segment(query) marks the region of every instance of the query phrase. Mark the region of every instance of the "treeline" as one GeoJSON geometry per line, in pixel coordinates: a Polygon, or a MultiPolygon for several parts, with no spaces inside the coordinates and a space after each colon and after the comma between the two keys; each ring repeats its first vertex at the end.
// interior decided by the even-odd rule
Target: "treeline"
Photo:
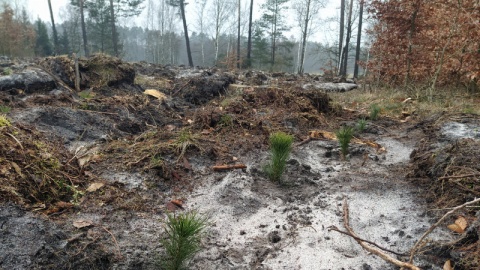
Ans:
{"type": "Polygon", "coordinates": [[[160,64],[214,66],[233,68],[252,68],[272,71],[305,72],[325,72],[333,76],[339,75],[345,77],[353,73],[354,77],[359,77],[365,72],[376,80],[394,85],[425,84],[433,91],[437,85],[455,84],[476,87],[480,84],[480,3],[476,0],[449,1],[433,0],[339,0],[339,15],[323,18],[319,15],[328,1],[324,0],[267,0],[260,6],[255,0],[196,0],[193,9],[183,0],[70,0],[59,25],[55,25],[53,12],[49,24],[38,20],[33,23],[28,20],[29,16],[25,10],[14,10],[7,4],[3,4],[0,15],[0,54],[10,56],[39,56],[76,53],[85,56],[99,52],[118,56],[130,61],[146,61],[160,64]],[[142,14],[142,27],[132,26],[131,21],[139,22],[138,14],[142,14]],[[367,45],[363,49],[362,34],[367,29],[367,45]],[[328,34],[327,42],[320,43],[312,41],[328,34]],[[260,19],[253,21],[252,16],[254,10],[261,15],[260,19]]]}
{"type": "MultiPolygon", "coordinates": [[[[339,47],[334,41],[332,44],[309,41],[315,35],[321,21],[319,17],[314,17],[323,5],[323,1],[315,0],[307,1],[269,0],[259,7],[252,5],[253,1],[221,0],[199,0],[197,6],[202,8],[192,10],[185,19],[191,28],[187,38],[182,26],[181,5],[184,1],[160,0],[71,0],[62,16],[62,22],[55,24],[52,13],[52,22],[44,22],[38,19],[35,23],[31,23],[25,10],[15,13],[7,3],[3,5],[0,21],[0,25],[6,25],[1,29],[10,29],[10,35],[2,33],[2,42],[8,40],[16,44],[1,44],[16,50],[1,50],[1,54],[9,56],[41,56],[76,53],[81,56],[99,52],[118,56],[130,61],[145,61],[162,64],[190,64],[189,57],[196,66],[216,66],[232,68],[251,68],[275,71],[300,72],[319,72],[322,67],[337,69],[339,47]],[[287,7],[293,7],[297,9],[298,29],[303,29],[298,37],[285,35],[295,26],[287,21],[287,7]],[[145,18],[142,27],[135,26],[120,26],[119,20],[126,25],[125,20],[133,20],[141,11],[145,18]],[[251,8],[259,8],[263,13],[261,19],[249,22],[251,8]],[[28,29],[30,35],[21,35],[16,26],[28,29]],[[9,21],[15,21],[15,28],[5,24],[9,21]],[[308,23],[303,25],[303,18],[308,19],[308,23]],[[190,49],[185,45],[188,37],[190,49]],[[310,12],[304,14],[305,8],[309,8],[310,12]]],[[[353,56],[349,56],[351,69],[353,56]]]]}

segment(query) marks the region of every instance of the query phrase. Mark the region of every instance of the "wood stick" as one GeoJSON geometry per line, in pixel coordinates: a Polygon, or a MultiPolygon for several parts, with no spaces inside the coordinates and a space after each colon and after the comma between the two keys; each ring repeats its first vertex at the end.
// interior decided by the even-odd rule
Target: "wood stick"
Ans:
{"type": "Polygon", "coordinates": [[[339,232],[339,233],[347,235],[357,240],[368,243],[377,247],[380,249],[396,255],[401,256],[409,256],[406,254],[398,253],[398,252],[390,250],[381,246],[380,246],[377,244],[368,240],[363,239],[356,236],[352,235],[348,232],[343,231],[332,225],[326,229],[330,230],[328,231],[333,230],[339,232]]]}
{"type": "Polygon", "coordinates": [[[248,167],[244,164],[235,164],[233,165],[219,165],[213,166],[213,170],[216,171],[220,171],[236,169],[244,169],[248,167]]]}
{"type": "Polygon", "coordinates": [[[74,57],[75,76],[75,90],[78,92],[80,92],[80,76],[79,67],[78,58],[76,54],[74,52],[72,55],[73,59],[74,57]]]}
{"type": "Polygon", "coordinates": [[[360,239],[351,228],[349,224],[349,219],[348,204],[346,199],[345,197],[343,206],[344,214],[344,225],[348,232],[353,236],[354,236],[355,241],[363,247],[367,251],[380,257],[386,261],[395,265],[404,268],[402,267],[408,268],[414,270],[421,270],[420,268],[410,263],[403,262],[396,259],[386,254],[380,250],[377,249],[370,246],[365,242],[362,241],[358,239],[360,239]]]}

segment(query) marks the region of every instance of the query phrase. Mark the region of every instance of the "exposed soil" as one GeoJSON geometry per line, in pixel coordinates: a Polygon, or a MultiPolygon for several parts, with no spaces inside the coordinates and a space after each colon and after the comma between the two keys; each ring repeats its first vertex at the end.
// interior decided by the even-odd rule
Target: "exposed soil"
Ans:
{"type": "MultiPolygon", "coordinates": [[[[407,262],[410,250],[423,233],[447,211],[441,209],[458,206],[479,196],[480,116],[452,114],[433,115],[427,119],[413,119],[407,122],[387,117],[368,122],[365,132],[356,134],[358,140],[350,146],[350,154],[344,159],[335,140],[308,136],[315,130],[333,132],[343,125],[354,126],[358,120],[368,116],[357,111],[345,110],[321,90],[305,90],[304,85],[319,83],[320,77],[251,72],[237,73],[218,70],[192,70],[141,63],[129,64],[103,55],[80,61],[83,93],[75,93],[61,86],[59,80],[73,88],[72,61],[67,57],[49,58],[34,65],[56,75],[57,87],[51,91],[0,91],[0,104],[11,109],[7,114],[8,123],[0,126],[0,195],[0,269],[159,269],[165,213],[179,209],[170,201],[180,200],[185,210],[195,210],[210,217],[211,223],[201,251],[190,264],[192,269],[396,269],[392,265],[365,251],[349,236],[331,230],[332,225],[343,231],[344,199],[350,204],[350,224],[360,237],[402,254],[394,257],[407,262]],[[294,136],[295,144],[281,183],[270,182],[262,171],[269,159],[268,137],[274,131],[284,131],[294,136]],[[245,164],[247,168],[220,172],[212,170],[213,165],[245,164]],[[146,89],[158,89],[161,93],[157,97],[142,93],[146,89]]],[[[429,241],[415,257],[414,263],[423,269],[441,269],[446,260],[451,260],[458,269],[479,269],[477,208],[468,208],[457,213],[429,235],[429,241]],[[465,233],[455,234],[445,228],[459,215],[466,216],[469,226],[465,233]]]]}

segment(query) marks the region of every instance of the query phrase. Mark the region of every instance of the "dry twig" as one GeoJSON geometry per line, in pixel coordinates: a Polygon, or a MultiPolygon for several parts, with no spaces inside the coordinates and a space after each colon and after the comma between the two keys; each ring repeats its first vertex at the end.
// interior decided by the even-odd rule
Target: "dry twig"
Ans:
{"type": "Polygon", "coordinates": [[[235,164],[233,165],[219,165],[213,166],[213,170],[216,171],[221,171],[235,169],[244,169],[248,167],[244,164],[235,164]]]}

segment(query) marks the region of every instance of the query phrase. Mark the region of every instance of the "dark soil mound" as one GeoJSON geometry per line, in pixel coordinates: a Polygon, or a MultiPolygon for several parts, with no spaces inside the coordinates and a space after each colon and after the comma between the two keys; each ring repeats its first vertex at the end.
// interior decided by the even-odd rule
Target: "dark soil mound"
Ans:
{"type": "MultiPolygon", "coordinates": [[[[118,58],[113,57],[102,54],[96,54],[89,58],[79,58],[79,68],[81,80],[80,83],[81,88],[99,88],[107,86],[112,87],[124,84],[130,85],[134,83],[135,75],[135,71],[132,65],[122,61],[118,58]]],[[[74,88],[75,82],[75,65],[74,59],[64,56],[60,56],[56,57],[50,57],[46,58],[40,62],[41,66],[57,76],[70,87],[74,88]]]]}

